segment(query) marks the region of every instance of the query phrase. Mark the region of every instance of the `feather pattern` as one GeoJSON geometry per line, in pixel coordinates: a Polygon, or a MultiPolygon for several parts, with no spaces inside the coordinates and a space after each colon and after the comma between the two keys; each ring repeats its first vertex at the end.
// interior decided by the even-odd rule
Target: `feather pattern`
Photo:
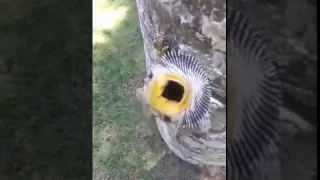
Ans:
{"type": "Polygon", "coordinates": [[[259,171],[260,165],[269,158],[276,156],[280,142],[279,108],[281,104],[281,92],[279,74],[279,62],[277,56],[270,48],[267,41],[263,37],[262,30],[254,26],[239,12],[232,9],[228,8],[227,17],[227,72],[230,77],[234,78],[232,82],[236,83],[237,99],[232,103],[236,103],[235,118],[231,120],[236,122],[234,128],[234,137],[228,139],[227,150],[227,163],[228,175],[227,179],[244,179],[249,180],[253,178],[253,173],[259,171]]]}
{"type": "Polygon", "coordinates": [[[183,114],[179,121],[179,127],[186,127],[190,129],[197,128],[203,129],[203,125],[202,121],[210,109],[210,102],[211,90],[207,74],[195,58],[185,53],[178,49],[166,52],[153,66],[151,72],[155,73],[159,72],[176,73],[182,76],[188,83],[191,89],[191,103],[183,113],[183,114]]]}

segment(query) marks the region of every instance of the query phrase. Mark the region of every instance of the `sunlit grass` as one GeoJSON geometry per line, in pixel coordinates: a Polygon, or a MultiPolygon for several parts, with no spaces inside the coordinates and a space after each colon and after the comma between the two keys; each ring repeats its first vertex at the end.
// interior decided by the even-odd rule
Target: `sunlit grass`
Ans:
{"type": "MultiPolygon", "coordinates": [[[[129,8],[125,6],[115,7],[109,8],[105,6],[100,6],[94,5],[93,8],[93,44],[99,43],[103,43],[107,42],[108,37],[105,37],[104,31],[111,30],[111,31],[119,25],[123,21],[127,14],[128,9],[129,8]]],[[[94,3],[96,2],[100,2],[96,0],[94,3]]]]}
{"type": "Polygon", "coordinates": [[[94,30],[93,37],[93,45],[98,44],[96,43],[100,43],[100,44],[108,42],[108,38],[106,37],[105,36],[103,33],[98,31],[99,32],[95,31],[94,30]]]}
{"type": "Polygon", "coordinates": [[[143,169],[144,165],[142,156],[136,153],[133,148],[134,137],[136,132],[136,126],[139,122],[139,116],[132,102],[135,88],[132,85],[132,81],[136,81],[140,79],[138,76],[143,69],[143,49],[142,42],[135,5],[135,1],[129,0],[119,0],[115,1],[107,0],[95,0],[93,6],[93,157],[94,179],[98,180],[105,179],[120,180],[129,179],[135,173],[136,169],[143,169]]]}
{"type": "Polygon", "coordinates": [[[122,6],[119,7],[114,9],[113,8],[109,8],[101,11],[93,11],[93,28],[97,30],[106,30],[114,28],[115,26],[120,24],[122,20],[126,17],[128,9],[128,7],[122,6]]]}

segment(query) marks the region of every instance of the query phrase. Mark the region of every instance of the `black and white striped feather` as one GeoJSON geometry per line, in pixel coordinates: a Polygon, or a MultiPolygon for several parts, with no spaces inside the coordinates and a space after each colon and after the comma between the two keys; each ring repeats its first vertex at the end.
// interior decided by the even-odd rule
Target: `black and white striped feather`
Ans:
{"type": "Polygon", "coordinates": [[[279,67],[277,57],[268,46],[268,42],[263,39],[262,31],[256,27],[252,26],[248,20],[239,12],[229,8],[227,10],[227,77],[234,77],[233,82],[237,92],[237,99],[232,103],[236,103],[235,119],[231,120],[236,122],[234,128],[234,138],[228,138],[227,151],[227,180],[249,180],[254,179],[254,175],[265,161],[269,158],[277,156],[277,152],[280,145],[279,108],[281,104],[281,92],[279,76],[279,67]]]}
{"type": "Polygon", "coordinates": [[[185,127],[191,129],[198,128],[202,129],[204,124],[202,122],[206,115],[210,109],[210,102],[211,90],[207,74],[195,58],[183,52],[178,49],[166,52],[157,62],[155,62],[151,68],[151,72],[152,72],[154,76],[160,73],[175,73],[181,76],[186,80],[191,91],[191,103],[183,113],[179,121],[179,127],[185,127]]]}

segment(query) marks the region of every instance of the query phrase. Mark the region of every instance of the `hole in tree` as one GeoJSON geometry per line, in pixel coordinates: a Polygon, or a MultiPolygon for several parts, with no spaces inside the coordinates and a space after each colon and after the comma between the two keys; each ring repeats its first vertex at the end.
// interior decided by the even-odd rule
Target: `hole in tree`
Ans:
{"type": "Polygon", "coordinates": [[[184,93],[184,89],[183,86],[178,83],[174,81],[170,81],[169,79],[169,81],[165,87],[162,93],[162,96],[167,99],[173,101],[180,102],[182,99],[184,93]]]}

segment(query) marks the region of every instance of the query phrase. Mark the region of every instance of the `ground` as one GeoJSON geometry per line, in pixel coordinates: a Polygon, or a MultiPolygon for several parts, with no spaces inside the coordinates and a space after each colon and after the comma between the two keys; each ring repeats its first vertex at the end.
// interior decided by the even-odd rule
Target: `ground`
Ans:
{"type": "Polygon", "coordinates": [[[93,176],[95,180],[123,180],[132,179],[151,180],[155,179],[176,180],[196,179],[199,171],[196,167],[184,162],[171,153],[159,135],[156,129],[152,129],[145,119],[141,114],[141,110],[135,96],[135,89],[139,86],[141,86],[144,72],[144,59],[142,39],[140,30],[135,1],[131,0],[94,0],[93,3],[93,176]]]}

